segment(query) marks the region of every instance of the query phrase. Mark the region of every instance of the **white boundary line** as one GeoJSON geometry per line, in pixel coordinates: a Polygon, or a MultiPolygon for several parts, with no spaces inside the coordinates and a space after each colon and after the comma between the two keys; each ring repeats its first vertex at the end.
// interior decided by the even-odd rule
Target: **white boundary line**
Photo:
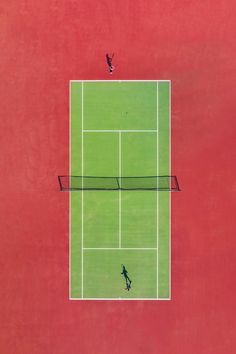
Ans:
{"type": "Polygon", "coordinates": [[[171,82],[171,80],[141,80],[143,79],[137,80],[108,80],[110,81],[106,80],[81,80],[71,79],[70,82],[102,82],[100,83],[105,82],[107,83],[112,82],[171,82]]]}
{"type": "MultiPolygon", "coordinates": [[[[71,195],[69,192],[69,298],[71,298],[71,195]]],[[[71,172],[71,105],[71,83],[70,81],[69,88],[69,175],[73,174],[71,172]]]]}
{"type": "MultiPolygon", "coordinates": [[[[169,193],[169,297],[171,301],[171,271],[172,267],[171,262],[171,253],[172,255],[171,248],[171,192],[167,192],[169,193]]],[[[171,81],[169,84],[169,170],[171,176],[171,141],[172,137],[171,128],[171,81]]]]}
{"type": "Polygon", "coordinates": [[[102,248],[97,247],[99,248],[83,248],[83,250],[100,250],[98,251],[103,250],[127,250],[144,251],[148,251],[153,250],[153,251],[155,250],[156,252],[157,248],[156,247],[154,248],[130,248],[122,247],[124,248],[120,247],[102,248]]]}
{"type": "MultiPolygon", "coordinates": [[[[157,198],[157,271],[157,299],[159,295],[159,253],[158,249],[159,245],[159,194],[160,193],[156,192],[157,198]]],[[[156,98],[157,110],[157,130],[158,132],[159,124],[159,88],[158,81],[156,87],[157,94],[156,98]]],[[[157,132],[157,177],[159,174],[159,135],[157,132]]],[[[158,184],[158,181],[157,182],[158,184]]]]}
{"type": "MultiPolygon", "coordinates": [[[[121,160],[122,156],[121,138],[121,132],[119,132],[119,183],[121,183],[122,170],[121,160]]],[[[119,248],[121,248],[121,189],[119,189],[119,248]]]]}
{"type": "Polygon", "coordinates": [[[86,301],[169,301],[172,299],[168,298],[69,298],[69,300],[75,301],[73,300],[86,301]]]}
{"type": "Polygon", "coordinates": [[[83,130],[84,133],[136,133],[134,132],[141,133],[157,133],[157,130],[83,130]]]}
{"type": "MultiPolygon", "coordinates": [[[[83,240],[84,222],[84,209],[83,211],[84,206],[84,202],[83,185],[83,177],[82,180],[82,185],[81,204],[81,210],[82,214],[81,225],[81,263],[82,261],[81,267],[82,265],[81,270],[82,274],[81,275],[81,285],[82,299],[83,297],[83,285],[84,281],[83,276],[84,276],[83,271],[83,240]]],[[[83,135],[84,119],[83,114],[84,116],[84,96],[83,81],[81,86],[82,98],[81,102],[82,118],[82,130],[81,134],[82,136],[81,140],[82,146],[81,150],[82,158],[82,169],[81,167],[82,177],[84,174],[84,146],[83,135]]]]}
{"type": "MultiPolygon", "coordinates": [[[[169,289],[170,297],[168,298],[108,298],[81,298],[71,297],[71,209],[69,215],[69,246],[70,244],[69,254],[69,300],[73,301],[77,300],[82,301],[138,301],[171,301],[171,228],[170,228],[169,241],[170,246],[169,250],[170,256],[169,266],[170,264],[169,285],[169,289]]],[[[157,82],[155,83],[164,82],[169,82],[169,88],[170,92],[169,99],[169,115],[170,137],[170,143],[169,141],[170,149],[170,169],[171,167],[171,80],[108,80],[110,81],[102,80],[69,80],[69,95],[70,93],[69,101],[69,105],[70,125],[69,129],[70,147],[69,151],[70,153],[70,169],[71,167],[71,83],[76,82],[82,82],[82,93],[83,91],[83,83],[86,82],[157,82]]],[[[82,144],[82,172],[83,170],[83,142],[82,144]]],[[[83,133],[89,131],[85,131],[82,126],[82,142],[83,140],[83,133]]],[[[170,225],[171,227],[171,203],[170,204],[170,225]]],[[[83,190],[82,192],[82,212],[83,210],[83,190]]],[[[87,249],[82,247],[82,259],[83,257],[83,250],[87,249]]],[[[71,197],[70,199],[69,205],[71,208],[71,197]]],[[[83,123],[83,114],[82,116],[82,125],[83,123]]],[[[82,243],[83,241],[83,232],[82,234],[82,243]]],[[[83,223],[83,216],[82,218],[82,225],[83,223]]],[[[82,282],[82,288],[83,286],[83,280],[82,282]]],[[[83,289],[82,291],[82,297],[83,295],[83,289]]],[[[116,132],[115,130],[111,132],[116,132]]],[[[171,196],[169,200],[171,201],[171,196]]],[[[130,249],[124,248],[128,250],[130,249]]],[[[83,100],[82,105],[83,107],[83,100]]],[[[83,277],[83,271],[82,274],[83,277]]]]}

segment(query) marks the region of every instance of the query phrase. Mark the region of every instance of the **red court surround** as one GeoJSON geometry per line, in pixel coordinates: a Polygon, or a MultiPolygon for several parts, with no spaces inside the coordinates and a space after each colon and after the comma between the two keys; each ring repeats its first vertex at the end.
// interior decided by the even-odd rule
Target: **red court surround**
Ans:
{"type": "Polygon", "coordinates": [[[2,0],[0,7],[0,98],[0,166],[1,176],[0,237],[0,354],[234,354],[236,350],[235,317],[235,259],[236,233],[235,221],[236,199],[235,134],[236,124],[235,107],[236,59],[235,23],[236,1],[149,0],[145,1],[43,0],[32,1],[2,0]],[[182,192],[172,194],[172,302],[124,302],[80,302],[68,300],[68,193],[58,193],[57,174],[68,174],[69,144],[69,79],[111,79],[105,60],[105,52],[115,52],[113,79],[172,79],[172,173],[178,176],[182,192]]]}

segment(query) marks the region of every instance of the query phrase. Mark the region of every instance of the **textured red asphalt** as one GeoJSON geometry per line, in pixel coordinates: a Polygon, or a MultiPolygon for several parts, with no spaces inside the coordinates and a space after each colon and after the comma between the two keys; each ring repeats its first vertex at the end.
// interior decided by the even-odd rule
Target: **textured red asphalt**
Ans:
{"type": "Polygon", "coordinates": [[[236,352],[235,313],[235,251],[236,246],[235,223],[236,198],[235,135],[236,130],[235,103],[236,62],[235,21],[236,1],[182,1],[139,1],[80,1],[70,0],[10,1],[2,0],[0,7],[0,98],[0,161],[1,183],[0,224],[1,243],[0,252],[0,354],[175,354],[232,354],[236,352]],[[178,176],[183,191],[172,195],[172,302],[69,302],[68,294],[68,194],[58,193],[57,176],[68,172],[68,124],[69,120],[68,83],[70,79],[110,79],[104,57],[106,51],[115,53],[114,63],[116,67],[113,79],[172,79],[172,172],[178,176]]]}

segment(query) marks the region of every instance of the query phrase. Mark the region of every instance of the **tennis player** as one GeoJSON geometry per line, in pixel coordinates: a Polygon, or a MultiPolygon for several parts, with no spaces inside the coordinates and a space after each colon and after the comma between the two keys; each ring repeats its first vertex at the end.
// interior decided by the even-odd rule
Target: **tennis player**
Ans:
{"type": "Polygon", "coordinates": [[[122,269],[121,275],[123,275],[125,279],[126,283],[126,288],[124,289],[129,291],[130,290],[132,281],[131,280],[128,275],[128,272],[123,264],[121,265],[122,269]]]}
{"type": "Polygon", "coordinates": [[[109,67],[109,71],[111,75],[114,69],[114,65],[113,67],[112,62],[114,56],[114,52],[110,58],[109,54],[106,54],[106,60],[109,67]]]}

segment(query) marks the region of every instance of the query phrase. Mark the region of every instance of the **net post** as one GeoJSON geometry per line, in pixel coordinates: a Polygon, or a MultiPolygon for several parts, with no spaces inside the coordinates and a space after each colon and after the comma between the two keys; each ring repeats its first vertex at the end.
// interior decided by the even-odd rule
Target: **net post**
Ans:
{"type": "Polygon", "coordinates": [[[58,180],[60,189],[60,191],[63,191],[63,189],[61,181],[61,176],[58,176],[58,180]]]}
{"type": "Polygon", "coordinates": [[[180,189],[178,181],[177,176],[173,176],[175,180],[176,188],[177,191],[180,191],[180,189]]]}

